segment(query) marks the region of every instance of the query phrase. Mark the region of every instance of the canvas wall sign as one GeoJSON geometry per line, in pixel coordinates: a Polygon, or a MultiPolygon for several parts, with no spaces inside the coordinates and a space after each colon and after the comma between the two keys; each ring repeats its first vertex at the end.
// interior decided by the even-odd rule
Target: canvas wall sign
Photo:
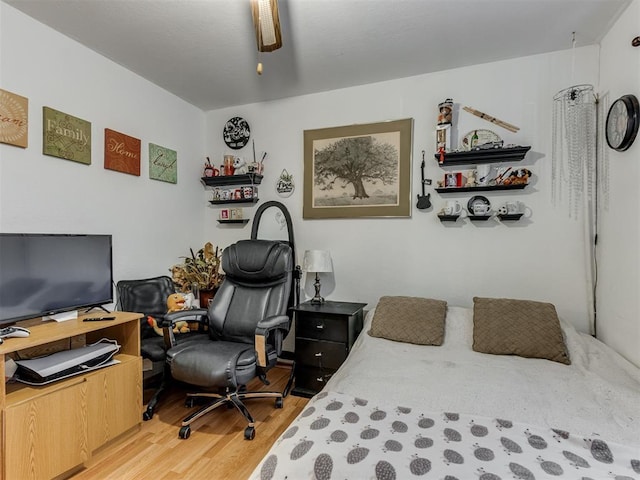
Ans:
{"type": "Polygon", "coordinates": [[[104,163],[104,168],[121,172],[133,175],[140,176],[141,140],[113,130],[105,128],[104,163]]]}
{"type": "Polygon", "coordinates": [[[66,159],[85,164],[91,164],[91,123],[87,121],[48,107],[43,107],[43,154],[66,159]]]}
{"type": "Polygon", "coordinates": [[[303,218],[401,217],[409,217],[411,213],[411,174],[412,118],[394,121],[310,130],[304,130],[304,191],[303,218]]]}
{"type": "Polygon", "coordinates": [[[13,145],[24,148],[28,147],[28,100],[27,98],[5,90],[0,89],[0,143],[13,145]]]}
{"type": "Polygon", "coordinates": [[[171,183],[177,183],[177,152],[173,150],[151,143],[149,143],[149,170],[150,178],[171,183]]]}

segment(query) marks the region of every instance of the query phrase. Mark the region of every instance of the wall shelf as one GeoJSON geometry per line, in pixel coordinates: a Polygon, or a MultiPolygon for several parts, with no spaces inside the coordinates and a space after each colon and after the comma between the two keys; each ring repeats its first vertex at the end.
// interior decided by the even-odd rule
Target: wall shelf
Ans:
{"type": "Polygon", "coordinates": [[[520,219],[523,215],[523,213],[519,213],[515,214],[497,214],[498,218],[502,221],[516,221],[520,219]]]}
{"type": "Polygon", "coordinates": [[[517,146],[517,147],[467,151],[459,152],[450,152],[444,154],[444,163],[439,163],[440,153],[433,154],[440,167],[467,165],[504,162],[514,162],[523,160],[526,154],[531,148],[531,146],[517,146]]]}
{"type": "Polygon", "coordinates": [[[492,215],[469,215],[468,218],[472,221],[485,221],[492,217],[492,215]]]}
{"type": "Polygon", "coordinates": [[[249,219],[217,219],[218,223],[223,224],[245,224],[249,222],[249,219]]]}
{"type": "Polygon", "coordinates": [[[529,184],[509,184],[507,185],[477,186],[471,187],[439,187],[435,189],[438,193],[453,193],[474,192],[489,191],[510,190],[514,190],[523,189],[529,184]]]}
{"type": "Polygon", "coordinates": [[[255,197],[251,198],[232,200],[209,200],[209,203],[213,205],[234,204],[245,204],[249,203],[253,204],[258,203],[259,199],[255,197]]]}
{"type": "Polygon", "coordinates": [[[250,173],[252,174],[243,174],[222,176],[206,177],[201,178],[202,183],[206,186],[220,186],[243,185],[259,185],[264,177],[261,175],[250,173]]]}
{"type": "Polygon", "coordinates": [[[441,222],[455,222],[461,216],[459,215],[449,215],[439,214],[437,215],[441,222]]]}

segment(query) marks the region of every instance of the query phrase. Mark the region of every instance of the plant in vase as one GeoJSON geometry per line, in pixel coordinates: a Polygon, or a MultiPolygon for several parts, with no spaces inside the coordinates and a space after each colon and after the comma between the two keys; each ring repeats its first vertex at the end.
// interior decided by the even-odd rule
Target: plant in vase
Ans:
{"type": "Polygon", "coordinates": [[[183,257],[185,262],[172,266],[170,269],[173,281],[179,291],[186,293],[191,292],[197,294],[202,308],[207,308],[209,299],[212,298],[223,279],[224,275],[220,269],[222,248],[214,247],[212,243],[208,242],[194,254],[193,249],[190,249],[191,256],[183,257]]]}

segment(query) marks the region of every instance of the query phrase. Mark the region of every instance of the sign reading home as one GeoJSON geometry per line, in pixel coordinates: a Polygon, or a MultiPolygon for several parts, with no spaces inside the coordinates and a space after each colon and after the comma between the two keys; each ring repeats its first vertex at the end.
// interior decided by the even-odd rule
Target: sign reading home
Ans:
{"type": "Polygon", "coordinates": [[[141,140],[107,128],[105,128],[105,137],[104,168],[130,174],[140,176],[141,140]]]}
{"type": "Polygon", "coordinates": [[[151,179],[159,180],[171,183],[177,183],[177,152],[173,150],[151,143],[149,143],[149,174],[151,179]]]}
{"type": "Polygon", "coordinates": [[[91,123],[81,119],[48,107],[43,107],[43,154],[66,159],[85,164],[91,164],[91,123]]]}
{"type": "Polygon", "coordinates": [[[21,147],[26,148],[28,144],[28,98],[0,89],[0,142],[21,147]]]}

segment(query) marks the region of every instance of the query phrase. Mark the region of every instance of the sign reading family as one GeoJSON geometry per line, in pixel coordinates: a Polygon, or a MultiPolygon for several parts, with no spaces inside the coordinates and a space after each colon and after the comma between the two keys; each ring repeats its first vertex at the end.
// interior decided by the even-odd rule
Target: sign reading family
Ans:
{"type": "Polygon", "coordinates": [[[0,142],[21,147],[26,148],[28,144],[28,98],[0,89],[0,142]]]}
{"type": "Polygon", "coordinates": [[[86,121],[48,107],[43,107],[43,154],[66,159],[89,165],[91,162],[91,123],[86,121]]]}
{"type": "Polygon", "coordinates": [[[104,168],[134,175],[140,176],[141,140],[107,128],[105,128],[105,139],[104,168]]]}
{"type": "Polygon", "coordinates": [[[149,172],[150,178],[171,183],[177,183],[177,152],[173,150],[164,147],[149,143],[149,172]]]}

